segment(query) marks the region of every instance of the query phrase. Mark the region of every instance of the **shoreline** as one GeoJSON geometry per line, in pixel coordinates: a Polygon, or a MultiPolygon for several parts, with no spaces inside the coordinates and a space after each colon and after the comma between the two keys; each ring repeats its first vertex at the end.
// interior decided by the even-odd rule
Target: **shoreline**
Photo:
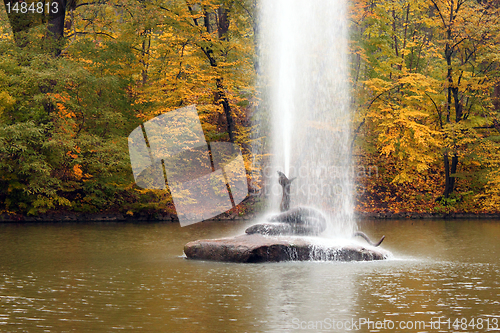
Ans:
{"type": "Polygon", "coordinates": [[[453,220],[466,219],[500,219],[500,212],[496,213],[470,213],[464,212],[442,213],[432,213],[410,212],[385,212],[355,212],[355,217],[360,220],[373,220],[371,219],[388,220],[398,219],[402,220],[407,219],[407,220],[424,219],[446,220],[447,219],[453,220]]]}
{"type": "MultiPolygon", "coordinates": [[[[34,216],[30,216],[18,214],[0,214],[0,223],[39,223],[62,222],[121,222],[126,223],[149,222],[163,222],[178,223],[177,215],[163,211],[147,212],[130,214],[117,212],[84,213],[68,212],[51,212],[34,216]]],[[[415,220],[417,219],[436,220],[485,219],[500,220],[500,212],[496,213],[468,213],[464,212],[444,213],[394,212],[385,211],[381,212],[355,212],[355,218],[360,221],[369,220],[415,220]]],[[[257,213],[250,213],[241,215],[236,212],[227,212],[216,217],[206,220],[207,221],[226,221],[249,220],[257,218],[261,214],[257,213]]]]}

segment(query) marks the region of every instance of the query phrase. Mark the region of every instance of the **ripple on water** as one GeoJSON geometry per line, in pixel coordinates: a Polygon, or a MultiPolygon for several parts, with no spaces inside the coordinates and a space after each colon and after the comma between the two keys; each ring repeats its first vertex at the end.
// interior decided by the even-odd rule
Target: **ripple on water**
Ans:
{"type": "MultiPolygon", "coordinates": [[[[103,244],[94,247],[103,231],[97,226],[84,230],[89,235],[83,248],[80,242],[73,255],[80,260],[67,260],[62,264],[58,261],[76,243],[65,235],[63,228],[46,233],[43,238],[60,245],[44,247],[45,254],[26,264],[38,249],[12,251],[21,244],[30,244],[29,241],[14,242],[0,234],[0,255],[8,252],[9,258],[0,261],[0,331],[111,331],[115,329],[152,331],[233,332],[290,332],[293,320],[322,320],[329,318],[340,320],[359,318],[407,320],[413,318],[427,320],[433,317],[498,318],[500,286],[498,257],[487,257],[477,248],[467,251],[456,251],[433,259],[415,250],[409,240],[386,245],[401,247],[390,250],[396,255],[391,259],[377,262],[340,263],[336,262],[295,262],[256,264],[238,264],[191,261],[179,257],[179,253],[171,249],[181,248],[185,242],[182,238],[167,251],[163,248],[163,238],[159,238],[157,247],[150,248],[151,242],[142,243],[141,239],[149,239],[150,228],[134,229],[138,236],[132,245],[129,233],[123,240],[126,244],[121,251],[112,252],[103,244]],[[404,256],[399,253],[413,253],[404,256]]],[[[490,242],[489,252],[497,254],[494,243],[490,242]]],[[[119,238],[115,237],[113,249],[120,248],[119,238]]],[[[496,234],[488,230],[482,237],[496,234]]],[[[31,243],[38,238],[32,233],[31,243]]]]}

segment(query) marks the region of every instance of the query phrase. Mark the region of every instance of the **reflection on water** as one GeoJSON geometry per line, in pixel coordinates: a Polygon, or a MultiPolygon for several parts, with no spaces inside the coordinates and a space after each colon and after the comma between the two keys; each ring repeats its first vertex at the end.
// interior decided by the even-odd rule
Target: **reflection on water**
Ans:
{"type": "MultiPolygon", "coordinates": [[[[346,331],[328,327],[333,321],[388,320],[397,321],[442,319],[481,318],[496,322],[500,329],[500,261],[500,224],[492,221],[374,221],[364,223],[362,229],[374,237],[386,234],[383,246],[394,253],[395,258],[384,262],[354,263],[300,262],[257,264],[239,264],[193,261],[182,258],[184,243],[195,239],[231,235],[244,229],[244,224],[215,222],[198,224],[183,228],[175,224],[0,224],[0,332],[113,331],[190,332],[289,332],[346,331]],[[310,326],[311,322],[324,324],[323,328],[310,326]]],[[[406,331],[401,329],[385,330],[369,329],[365,326],[360,328],[361,332],[406,331]]],[[[451,331],[442,325],[441,332],[451,331]]],[[[462,331],[484,331],[470,328],[462,331]]],[[[436,331],[428,328],[419,331],[436,331]]]]}

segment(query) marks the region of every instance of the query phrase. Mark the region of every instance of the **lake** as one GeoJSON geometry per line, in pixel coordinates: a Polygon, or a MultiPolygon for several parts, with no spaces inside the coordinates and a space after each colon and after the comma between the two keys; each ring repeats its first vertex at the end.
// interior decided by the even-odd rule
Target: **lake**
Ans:
{"type": "Polygon", "coordinates": [[[382,247],[393,252],[394,258],[378,262],[291,262],[256,264],[241,264],[194,261],[183,258],[183,244],[196,239],[230,236],[243,232],[246,222],[206,222],[184,227],[171,223],[80,223],[0,224],[0,332],[332,332],[479,332],[500,330],[500,222],[484,220],[389,220],[385,221],[363,221],[360,228],[374,239],[387,235],[382,247]]]}

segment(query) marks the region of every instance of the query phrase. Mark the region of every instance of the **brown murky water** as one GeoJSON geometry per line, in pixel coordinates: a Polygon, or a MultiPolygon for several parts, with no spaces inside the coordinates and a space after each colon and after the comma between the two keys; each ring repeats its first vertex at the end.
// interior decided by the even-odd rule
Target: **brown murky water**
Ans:
{"type": "Polygon", "coordinates": [[[394,252],[394,258],[388,261],[363,263],[294,262],[259,264],[238,264],[192,261],[184,259],[182,249],[186,242],[199,238],[227,236],[237,233],[245,227],[243,223],[211,222],[182,228],[175,224],[0,224],[0,332],[7,332],[268,332],[479,332],[500,330],[500,221],[374,221],[363,223],[362,230],[375,237],[385,234],[384,247],[394,252]]]}

